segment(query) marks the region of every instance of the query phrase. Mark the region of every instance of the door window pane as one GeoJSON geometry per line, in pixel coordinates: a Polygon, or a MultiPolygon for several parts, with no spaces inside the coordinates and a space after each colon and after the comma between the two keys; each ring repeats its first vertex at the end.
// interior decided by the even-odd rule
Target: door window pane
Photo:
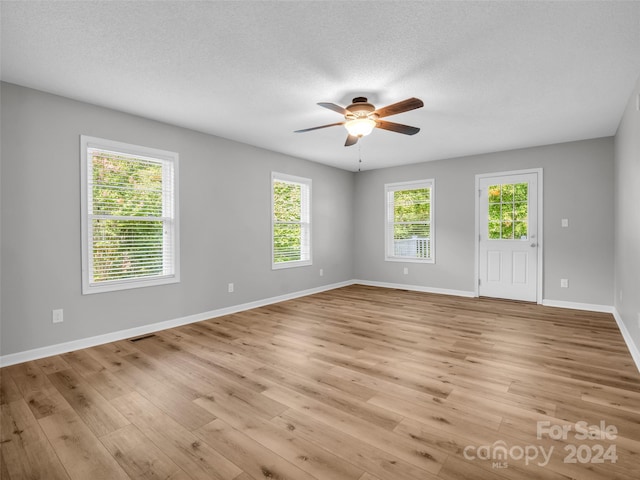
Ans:
{"type": "Polygon", "coordinates": [[[528,226],[527,222],[516,222],[515,224],[514,237],[517,239],[526,239],[528,235],[527,232],[528,226]]]}
{"type": "Polygon", "coordinates": [[[526,240],[528,235],[528,183],[518,183],[516,184],[505,184],[489,186],[488,193],[488,217],[487,230],[488,238],[494,240],[504,239],[505,240],[526,240]]]}
{"type": "Polygon", "coordinates": [[[488,191],[489,193],[489,203],[499,203],[501,198],[501,196],[500,185],[492,185],[494,186],[490,186],[488,191]]]}

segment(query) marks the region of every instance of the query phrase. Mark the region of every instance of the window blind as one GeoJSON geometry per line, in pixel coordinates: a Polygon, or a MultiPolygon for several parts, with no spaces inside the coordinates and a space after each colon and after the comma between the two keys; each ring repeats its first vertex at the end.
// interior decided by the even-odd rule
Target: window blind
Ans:
{"type": "Polygon", "coordinates": [[[84,283],[88,291],[98,286],[107,289],[126,288],[177,280],[176,166],[174,157],[158,157],[141,155],[128,148],[111,149],[106,145],[93,145],[87,141],[86,150],[86,277],[84,283]]]}
{"type": "Polygon", "coordinates": [[[386,260],[433,262],[434,257],[433,226],[433,180],[385,184],[386,219],[385,226],[385,256],[386,260]]]}

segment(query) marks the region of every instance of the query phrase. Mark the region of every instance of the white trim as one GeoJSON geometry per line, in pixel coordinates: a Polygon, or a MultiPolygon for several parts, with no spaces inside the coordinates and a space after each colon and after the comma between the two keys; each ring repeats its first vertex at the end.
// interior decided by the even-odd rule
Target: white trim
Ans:
{"type": "Polygon", "coordinates": [[[543,186],[543,168],[528,169],[480,174],[476,174],[475,179],[475,222],[474,241],[475,241],[474,294],[475,298],[479,296],[479,266],[480,258],[479,254],[480,242],[480,227],[479,223],[480,207],[480,180],[484,178],[535,173],[537,176],[537,234],[538,238],[537,267],[537,304],[543,304],[543,260],[544,236],[543,227],[544,223],[543,218],[543,195],[544,191],[543,186]]]}
{"type": "MultiPolygon", "coordinates": [[[[176,152],[121,142],[85,135],[80,135],[81,209],[81,271],[82,291],[83,295],[154,286],[176,283],[180,283],[180,254],[179,191],[179,154],[176,152]],[[114,153],[127,155],[156,163],[162,162],[163,183],[171,183],[172,193],[171,203],[163,194],[163,208],[170,211],[171,215],[163,217],[149,217],[149,219],[168,221],[171,226],[171,253],[173,257],[172,271],[166,271],[161,275],[121,279],[96,283],[90,278],[93,272],[93,262],[90,218],[113,218],[110,216],[90,215],[89,208],[89,197],[93,195],[89,187],[91,172],[91,166],[89,165],[88,150],[93,148],[114,153]]],[[[146,220],[146,217],[130,217],[139,221],[146,220]]],[[[167,239],[165,238],[164,254],[167,255],[167,239]]],[[[127,217],[118,217],[123,220],[127,217]]]]}
{"type": "MultiPolygon", "coordinates": [[[[3,367],[65,353],[72,351],[130,338],[235,313],[305,296],[357,284],[361,285],[457,296],[471,298],[476,297],[475,292],[404,284],[363,280],[354,279],[295,292],[237,305],[133,328],[72,341],[0,356],[0,367],[3,367]]],[[[546,306],[608,313],[612,313],[632,357],[640,372],[640,353],[618,312],[613,306],[551,300],[544,299],[541,304],[546,306]]]]}
{"type": "Polygon", "coordinates": [[[384,260],[391,262],[410,263],[431,264],[436,264],[435,259],[423,259],[412,257],[388,257],[384,260]]]}
{"type": "Polygon", "coordinates": [[[615,307],[608,305],[592,304],[576,302],[563,301],[559,300],[543,299],[541,303],[544,306],[548,306],[553,307],[587,311],[606,313],[613,313],[615,307]]]}
{"type": "Polygon", "coordinates": [[[351,285],[354,281],[345,281],[273,297],[196,314],[142,326],[62,343],[11,354],[0,356],[0,367],[3,367],[65,353],[134,337],[193,323],[260,307],[351,285]]]}
{"type": "Polygon", "coordinates": [[[406,284],[360,280],[353,280],[351,284],[358,284],[368,286],[370,286],[413,291],[440,294],[472,298],[476,296],[473,291],[466,291],[440,288],[406,284]]]}
{"type": "Polygon", "coordinates": [[[385,251],[385,261],[418,263],[429,264],[435,264],[435,178],[428,179],[389,183],[384,184],[385,194],[385,221],[384,225],[385,251]],[[394,227],[393,210],[389,198],[392,192],[407,190],[425,189],[426,187],[430,190],[429,246],[431,255],[426,259],[411,257],[396,256],[389,253],[393,250],[394,238],[394,227]]]}
{"type": "Polygon", "coordinates": [[[276,270],[293,268],[309,266],[313,265],[312,260],[301,260],[297,261],[293,260],[289,261],[277,263],[272,263],[272,270],[276,270]]]}
{"type": "MultiPolygon", "coordinates": [[[[274,270],[301,267],[313,265],[312,239],[312,179],[271,171],[270,195],[271,213],[271,268],[274,270]],[[275,244],[274,239],[275,218],[274,199],[274,181],[286,183],[297,184],[306,189],[307,193],[305,203],[305,195],[301,195],[301,218],[299,223],[301,227],[301,235],[305,235],[304,225],[307,224],[306,235],[308,238],[307,246],[308,254],[308,258],[276,263],[274,255],[275,244]],[[306,222],[303,221],[306,216],[306,222]]],[[[301,239],[301,256],[303,256],[305,242],[301,239]]]]}
{"type": "Polygon", "coordinates": [[[612,313],[629,351],[639,372],[640,372],[640,350],[633,340],[633,338],[630,333],[627,329],[618,311],[615,307],[612,307],[613,311],[612,313]]]}
{"type": "Polygon", "coordinates": [[[617,324],[619,330],[622,335],[628,350],[639,372],[640,372],[640,348],[634,343],[633,338],[628,330],[615,306],[564,301],[544,299],[541,305],[558,308],[563,308],[612,314],[617,324]]]}

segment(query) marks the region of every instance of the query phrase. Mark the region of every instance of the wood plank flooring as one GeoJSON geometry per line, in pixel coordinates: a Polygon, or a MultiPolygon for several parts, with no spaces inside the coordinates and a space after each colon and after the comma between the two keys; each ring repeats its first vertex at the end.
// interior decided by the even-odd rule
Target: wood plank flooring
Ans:
{"type": "Polygon", "coordinates": [[[492,299],[470,299],[356,285],[131,339],[0,369],[1,400],[0,479],[72,479],[323,480],[578,479],[637,480],[640,470],[640,376],[611,315],[577,311],[492,299]]]}

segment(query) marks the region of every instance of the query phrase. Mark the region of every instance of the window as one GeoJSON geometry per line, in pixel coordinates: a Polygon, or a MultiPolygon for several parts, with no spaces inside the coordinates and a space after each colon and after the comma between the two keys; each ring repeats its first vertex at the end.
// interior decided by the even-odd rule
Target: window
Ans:
{"type": "Polygon", "coordinates": [[[434,180],[420,180],[422,181],[385,184],[386,220],[385,245],[386,251],[385,259],[389,261],[401,261],[434,263],[434,227],[433,223],[434,203],[434,180]]]}
{"type": "Polygon", "coordinates": [[[311,265],[311,221],[310,217],[311,187],[311,180],[303,178],[272,172],[272,269],[311,265]]]}
{"type": "Polygon", "coordinates": [[[177,211],[178,153],[126,144],[82,135],[81,140],[82,210],[82,262],[83,294],[94,293],[179,282],[179,233],[177,211]]]}
{"type": "Polygon", "coordinates": [[[507,239],[526,240],[528,237],[528,183],[524,183],[498,184],[489,186],[488,191],[488,238],[493,240],[500,239],[507,239]]]}

